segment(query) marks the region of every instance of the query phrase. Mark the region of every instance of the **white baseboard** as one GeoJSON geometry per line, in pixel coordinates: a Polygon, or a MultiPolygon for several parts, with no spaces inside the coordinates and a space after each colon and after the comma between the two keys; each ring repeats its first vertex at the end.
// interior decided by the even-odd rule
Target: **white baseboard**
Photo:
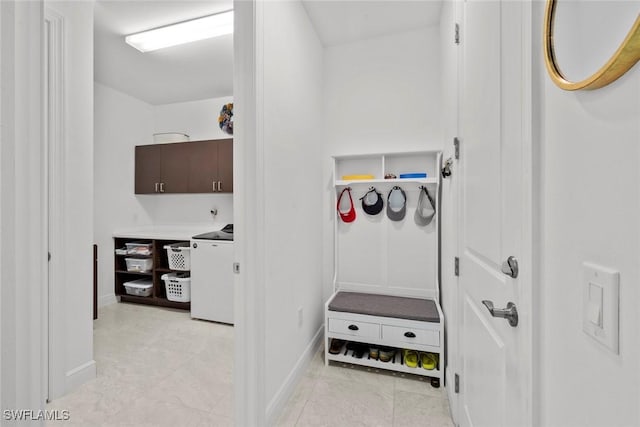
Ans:
{"type": "Polygon", "coordinates": [[[274,425],[299,382],[305,373],[311,361],[319,348],[321,344],[324,333],[324,324],[320,327],[300,357],[282,385],[267,406],[266,415],[267,425],[270,426],[274,425]]]}
{"type": "Polygon", "coordinates": [[[105,295],[99,296],[98,301],[98,307],[104,307],[113,304],[117,303],[118,301],[115,295],[116,294],[107,294],[109,295],[105,295]]]}
{"type": "Polygon", "coordinates": [[[94,360],[92,360],[71,370],[66,373],[65,384],[65,394],[70,392],[79,386],[95,378],[96,378],[96,364],[94,360]]]}

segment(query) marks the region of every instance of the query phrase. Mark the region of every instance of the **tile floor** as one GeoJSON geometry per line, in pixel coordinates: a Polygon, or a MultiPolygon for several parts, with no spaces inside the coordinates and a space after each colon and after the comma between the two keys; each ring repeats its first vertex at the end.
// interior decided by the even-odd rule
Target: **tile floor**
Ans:
{"type": "Polygon", "coordinates": [[[171,427],[188,426],[233,426],[233,327],[209,322],[192,320],[188,312],[134,304],[118,303],[100,309],[98,320],[94,321],[94,356],[97,366],[97,378],[83,385],[72,393],[50,403],[48,409],[70,410],[70,420],[65,422],[52,422],[47,425],[68,427],[119,426],[171,427]]]}
{"type": "MultiPolygon", "coordinates": [[[[115,304],[101,309],[99,319],[94,322],[94,355],[97,365],[98,378],[79,387],[76,391],[49,404],[48,409],[70,410],[71,420],[63,422],[49,422],[49,426],[73,427],[114,426],[174,427],[189,426],[233,426],[233,327],[209,322],[191,320],[187,312],[132,304],[115,304]]],[[[386,371],[368,372],[366,368],[338,365],[324,366],[323,352],[319,350],[277,422],[276,426],[371,426],[452,427],[446,395],[443,388],[435,389],[417,377],[390,373],[386,371]]]]}
{"type": "Polygon", "coordinates": [[[325,366],[322,348],[314,357],[304,377],[297,387],[276,424],[280,427],[322,426],[341,427],[345,426],[394,427],[453,427],[450,415],[448,401],[444,388],[434,388],[421,377],[333,362],[330,366],[325,366]]]}

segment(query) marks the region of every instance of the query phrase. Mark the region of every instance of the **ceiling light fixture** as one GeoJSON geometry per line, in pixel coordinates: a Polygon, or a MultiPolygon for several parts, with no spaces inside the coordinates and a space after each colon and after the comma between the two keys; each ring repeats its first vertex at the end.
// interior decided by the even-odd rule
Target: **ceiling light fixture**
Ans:
{"type": "Polygon", "coordinates": [[[126,36],[125,42],[143,53],[164,48],[234,33],[233,32],[233,10],[229,11],[194,19],[126,36]]]}

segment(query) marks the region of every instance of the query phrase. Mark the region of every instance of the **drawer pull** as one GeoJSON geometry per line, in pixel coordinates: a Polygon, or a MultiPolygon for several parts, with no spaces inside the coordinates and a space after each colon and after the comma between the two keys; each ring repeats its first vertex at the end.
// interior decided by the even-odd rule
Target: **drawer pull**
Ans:
{"type": "Polygon", "coordinates": [[[348,326],[348,329],[354,331],[358,331],[359,329],[360,328],[356,325],[352,324],[348,326]]]}
{"type": "Polygon", "coordinates": [[[416,337],[415,333],[411,332],[405,332],[404,335],[405,337],[410,338],[414,338],[416,337]]]}

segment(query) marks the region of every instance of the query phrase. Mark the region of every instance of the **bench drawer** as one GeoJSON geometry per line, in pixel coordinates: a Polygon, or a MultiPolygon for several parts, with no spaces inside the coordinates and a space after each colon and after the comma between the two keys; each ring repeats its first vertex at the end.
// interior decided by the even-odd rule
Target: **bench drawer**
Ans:
{"type": "Polygon", "coordinates": [[[338,319],[329,318],[328,322],[329,324],[328,328],[330,332],[359,337],[363,337],[380,338],[380,325],[378,324],[357,321],[338,319]]]}
{"type": "Polygon", "coordinates": [[[430,330],[395,326],[386,325],[382,325],[382,339],[385,340],[396,342],[410,343],[423,345],[438,346],[440,345],[440,335],[438,331],[434,330],[430,330]]]}

